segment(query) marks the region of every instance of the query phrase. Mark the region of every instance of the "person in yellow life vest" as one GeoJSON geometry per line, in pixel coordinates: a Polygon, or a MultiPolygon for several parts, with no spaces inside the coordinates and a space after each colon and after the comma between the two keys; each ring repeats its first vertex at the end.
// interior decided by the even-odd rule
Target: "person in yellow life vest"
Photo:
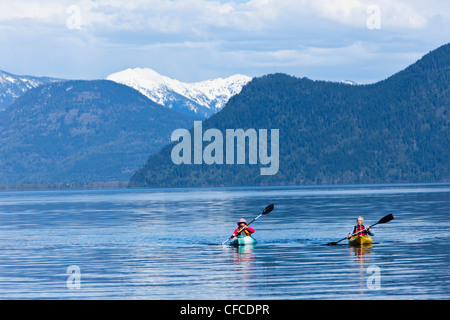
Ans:
{"type": "Polygon", "coordinates": [[[248,226],[246,220],[243,218],[237,222],[238,227],[233,233],[231,237],[233,238],[237,236],[249,236],[256,231],[252,228],[248,226]],[[239,232],[239,230],[240,230],[242,231],[239,232]],[[238,235],[238,231],[239,233],[238,235]]]}

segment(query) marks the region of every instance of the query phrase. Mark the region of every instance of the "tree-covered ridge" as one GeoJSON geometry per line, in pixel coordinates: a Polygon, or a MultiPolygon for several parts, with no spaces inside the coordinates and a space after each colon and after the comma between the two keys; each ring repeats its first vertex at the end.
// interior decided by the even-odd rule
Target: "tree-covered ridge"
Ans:
{"type": "Polygon", "coordinates": [[[167,109],[153,102],[132,88],[106,80],[83,81],[79,80],[58,82],[40,86],[27,92],[20,97],[0,115],[0,184],[56,183],[81,183],[103,181],[127,181],[148,157],[170,141],[170,135],[173,130],[180,127],[189,127],[196,118],[167,109]]]}
{"type": "Polygon", "coordinates": [[[450,45],[447,44],[431,52],[404,70],[382,81],[368,85],[353,85],[297,78],[283,74],[273,74],[254,79],[236,96],[231,99],[223,110],[203,122],[203,129],[216,128],[223,132],[229,128],[280,129],[280,165],[278,173],[273,176],[261,176],[257,165],[175,165],[171,162],[170,153],[174,144],[165,147],[158,153],[150,157],[144,167],[137,171],[130,182],[130,187],[226,186],[257,185],[332,184],[365,183],[430,182],[450,181],[450,45]]]}

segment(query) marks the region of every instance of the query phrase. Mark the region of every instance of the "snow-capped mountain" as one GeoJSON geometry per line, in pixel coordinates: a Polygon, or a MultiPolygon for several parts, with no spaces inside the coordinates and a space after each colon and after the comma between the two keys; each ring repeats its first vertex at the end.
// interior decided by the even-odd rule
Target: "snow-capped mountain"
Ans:
{"type": "Polygon", "coordinates": [[[354,81],[350,80],[343,80],[339,82],[350,85],[359,85],[361,84],[354,81]]]}
{"type": "Polygon", "coordinates": [[[48,77],[40,77],[28,76],[16,75],[2,71],[0,69],[0,111],[2,111],[14,102],[15,99],[30,89],[34,88],[42,84],[55,81],[59,81],[59,79],[52,78],[48,77]]]}
{"type": "Polygon", "coordinates": [[[135,68],[128,69],[109,75],[106,79],[129,86],[137,90],[150,99],[155,102],[162,105],[184,113],[197,115],[204,117],[208,117],[222,109],[232,96],[239,93],[244,85],[248,83],[252,78],[244,75],[234,75],[227,78],[221,78],[192,83],[187,83],[164,76],[149,68],[135,68]]]}

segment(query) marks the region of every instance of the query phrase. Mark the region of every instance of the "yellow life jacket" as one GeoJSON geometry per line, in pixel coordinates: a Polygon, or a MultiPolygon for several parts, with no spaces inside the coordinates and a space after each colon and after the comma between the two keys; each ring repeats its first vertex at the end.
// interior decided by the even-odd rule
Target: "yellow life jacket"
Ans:
{"type": "Polygon", "coordinates": [[[245,229],[243,230],[236,235],[238,236],[249,236],[252,234],[247,230],[245,229]]]}

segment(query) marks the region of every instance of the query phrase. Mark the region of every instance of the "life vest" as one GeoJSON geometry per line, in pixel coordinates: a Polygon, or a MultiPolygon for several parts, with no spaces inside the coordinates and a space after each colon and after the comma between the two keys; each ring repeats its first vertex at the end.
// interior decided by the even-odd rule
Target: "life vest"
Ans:
{"type": "Polygon", "coordinates": [[[360,225],[356,225],[353,230],[352,234],[353,234],[358,233],[358,234],[359,235],[367,235],[367,231],[365,229],[364,225],[358,226],[360,225]],[[361,232],[359,231],[363,231],[361,232]],[[360,232],[359,234],[358,232],[359,232],[360,232]]]}
{"type": "Polygon", "coordinates": [[[249,236],[252,234],[247,230],[245,229],[243,230],[236,235],[238,236],[249,236]]]}

